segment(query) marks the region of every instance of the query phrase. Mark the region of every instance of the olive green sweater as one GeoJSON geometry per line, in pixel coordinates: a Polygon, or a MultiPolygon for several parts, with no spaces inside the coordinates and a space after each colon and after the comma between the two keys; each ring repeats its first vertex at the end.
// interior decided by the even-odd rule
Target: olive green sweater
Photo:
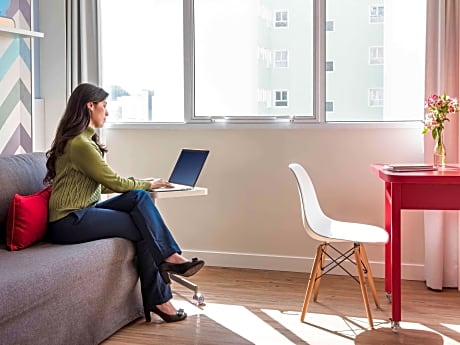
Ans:
{"type": "Polygon", "coordinates": [[[101,193],[124,192],[137,189],[148,190],[151,182],[121,177],[114,171],[110,167],[105,161],[99,148],[91,138],[96,133],[93,128],[88,127],[84,132],[68,141],[63,154],[57,158],[55,166],[56,174],[53,183],[51,196],[49,202],[49,222],[58,220],[64,217],[73,211],[88,207],[94,206],[100,199],[101,193]]]}

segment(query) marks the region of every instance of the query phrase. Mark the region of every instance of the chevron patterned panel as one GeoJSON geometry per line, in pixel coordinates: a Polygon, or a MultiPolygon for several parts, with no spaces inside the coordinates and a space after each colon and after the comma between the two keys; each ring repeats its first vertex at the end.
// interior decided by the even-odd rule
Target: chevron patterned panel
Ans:
{"type": "Polygon", "coordinates": [[[6,11],[6,16],[14,19],[16,24],[16,28],[22,28],[20,29],[30,30],[31,18],[31,9],[30,0],[6,0],[6,2],[10,1],[10,5],[6,11]]]}
{"type": "MultiPolygon", "coordinates": [[[[32,125],[31,68],[31,39],[6,35],[0,35],[0,154],[14,154],[32,151],[32,133],[31,129],[32,125]]],[[[30,25],[31,9],[29,0],[0,0],[0,13],[14,19],[17,28],[30,30],[30,25]]]]}

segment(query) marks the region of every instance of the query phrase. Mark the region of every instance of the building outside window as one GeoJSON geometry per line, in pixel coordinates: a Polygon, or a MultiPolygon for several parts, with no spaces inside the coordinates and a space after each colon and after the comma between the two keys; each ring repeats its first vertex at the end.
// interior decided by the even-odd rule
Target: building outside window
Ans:
{"type": "Polygon", "coordinates": [[[107,105],[110,114],[117,113],[116,117],[109,116],[107,121],[126,122],[184,122],[184,90],[183,7],[182,0],[157,1],[133,0],[127,5],[126,1],[116,0],[101,0],[101,17],[102,85],[108,91],[115,89],[123,89],[123,95],[117,98],[113,93],[107,105]],[[136,17],[126,15],[127,7],[136,13],[136,17]],[[150,120],[144,115],[150,104],[151,111],[150,120]],[[124,18],[124,25],[120,25],[120,18],[124,18]],[[148,94],[143,90],[149,90],[148,94]]]}
{"type": "Polygon", "coordinates": [[[325,104],[325,111],[331,113],[329,112],[334,112],[334,101],[326,101],[325,104]]]}
{"type": "Polygon", "coordinates": [[[330,72],[334,71],[334,61],[326,61],[326,72],[330,72]]]}
{"type": "Polygon", "coordinates": [[[281,98],[276,101],[274,90],[289,90],[289,115],[303,116],[313,119],[313,41],[304,38],[313,33],[313,0],[289,1],[289,5],[301,14],[297,16],[285,7],[288,2],[278,0],[272,1],[236,0],[232,1],[212,0],[194,0],[194,29],[195,35],[194,58],[194,120],[212,118],[217,120],[250,117],[254,119],[281,116],[286,116],[286,101],[281,98]],[[266,9],[270,9],[274,19],[282,21],[289,20],[288,29],[277,28],[266,23],[266,9]],[[255,59],[254,51],[259,52],[258,47],[263,47],[266,62],[271,57],[271,68],[260,59],[255,59]],[[263,97],[271,102],[260,102],[259,90],[270,90],[271,97],[263,97]],[[293,18],[297,18],[295,29],[290,23],[293,18]]]}
{"type": "Polygon", "coordinates": [[[326,73],[325,79],[326,89],[325,100],[334,100],[334,112],[324,114],[327,121],[341,122],[374,121],[401,121],[406,120],[421,121],[423,116],[424,84],[426,12],[426,0],[380,0],[358,1],[346,0],[326,0],[326,18],[342,24],[336,26],[335,31],[325,33],[326,44],[325,61],[333,61],[341,67],[332,73],[326,73]],[[376,97],[370,106],[369,89],[383,89],[382,97],[376,97]],[[401,13],[411,13],[411,18],[417,18],[409,26],[401,13]],[[369,22],[370,14],[377,16],[383,21],[378,25],[369,22]],[[391,19],[383,22],[384,11],[386,17],[391,19]],[[383,93],[386,99],[383,105],[383,93]],[[353,9],[353,16],[349,13],[353,9]]]}

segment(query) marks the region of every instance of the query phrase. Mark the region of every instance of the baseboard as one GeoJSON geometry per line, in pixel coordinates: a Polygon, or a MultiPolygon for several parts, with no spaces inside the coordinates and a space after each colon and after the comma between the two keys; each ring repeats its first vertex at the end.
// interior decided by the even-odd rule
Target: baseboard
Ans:
{"type": "MultiPolygon", "coordinates": [[[[313,264],[313,257],[280,256],[272,255],[254,254],[231,252],[217,252],[189,250],[184,250],[184,255],[188,257],[199,257],[205,260],[207,266],[242,268],[272,270],[296,272],[310,272],[313,264]]],[[[402,263],[401,270],[402,279],[424,281],[424,266],[420,264],[410,264],[402,263]]],[[[372,272],[374,277],[379,278],[384,278],[384,262],[371,261],[372,272]]],[[[336,269],[329,272],[333,274],[346,275],[341,269],[336,269]]],[[[352,264],[348,264],[344,265],[350,272],[354,273],[355,269],[352,264]]]]}

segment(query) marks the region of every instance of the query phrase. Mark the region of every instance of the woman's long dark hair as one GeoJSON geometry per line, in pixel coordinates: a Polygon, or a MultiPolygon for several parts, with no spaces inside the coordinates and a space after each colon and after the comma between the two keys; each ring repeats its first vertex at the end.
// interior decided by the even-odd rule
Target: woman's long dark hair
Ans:
{"type": "MultiPolygon", "coordinates": [[[[90,122],[90,112],[87,106],[89,102],[97,103],[103,101],[107,98],[108,94],[105,90],[92,84],[84,83],[76,87],[69,98],[64,114],[59,123],[51,148],[46,153],[47,160],[46,165],[47,169],[47,173],[44,179],[44,184],[52,184],[56,174],[55,165],[57,157],[63,154],[68,141],[82,133],[88,126],[90,122]]],[[[107,152],[107,148],[99,142],[98,134],[94,134],[92,139],[100,149],[103,154],[107,152]]]]}

